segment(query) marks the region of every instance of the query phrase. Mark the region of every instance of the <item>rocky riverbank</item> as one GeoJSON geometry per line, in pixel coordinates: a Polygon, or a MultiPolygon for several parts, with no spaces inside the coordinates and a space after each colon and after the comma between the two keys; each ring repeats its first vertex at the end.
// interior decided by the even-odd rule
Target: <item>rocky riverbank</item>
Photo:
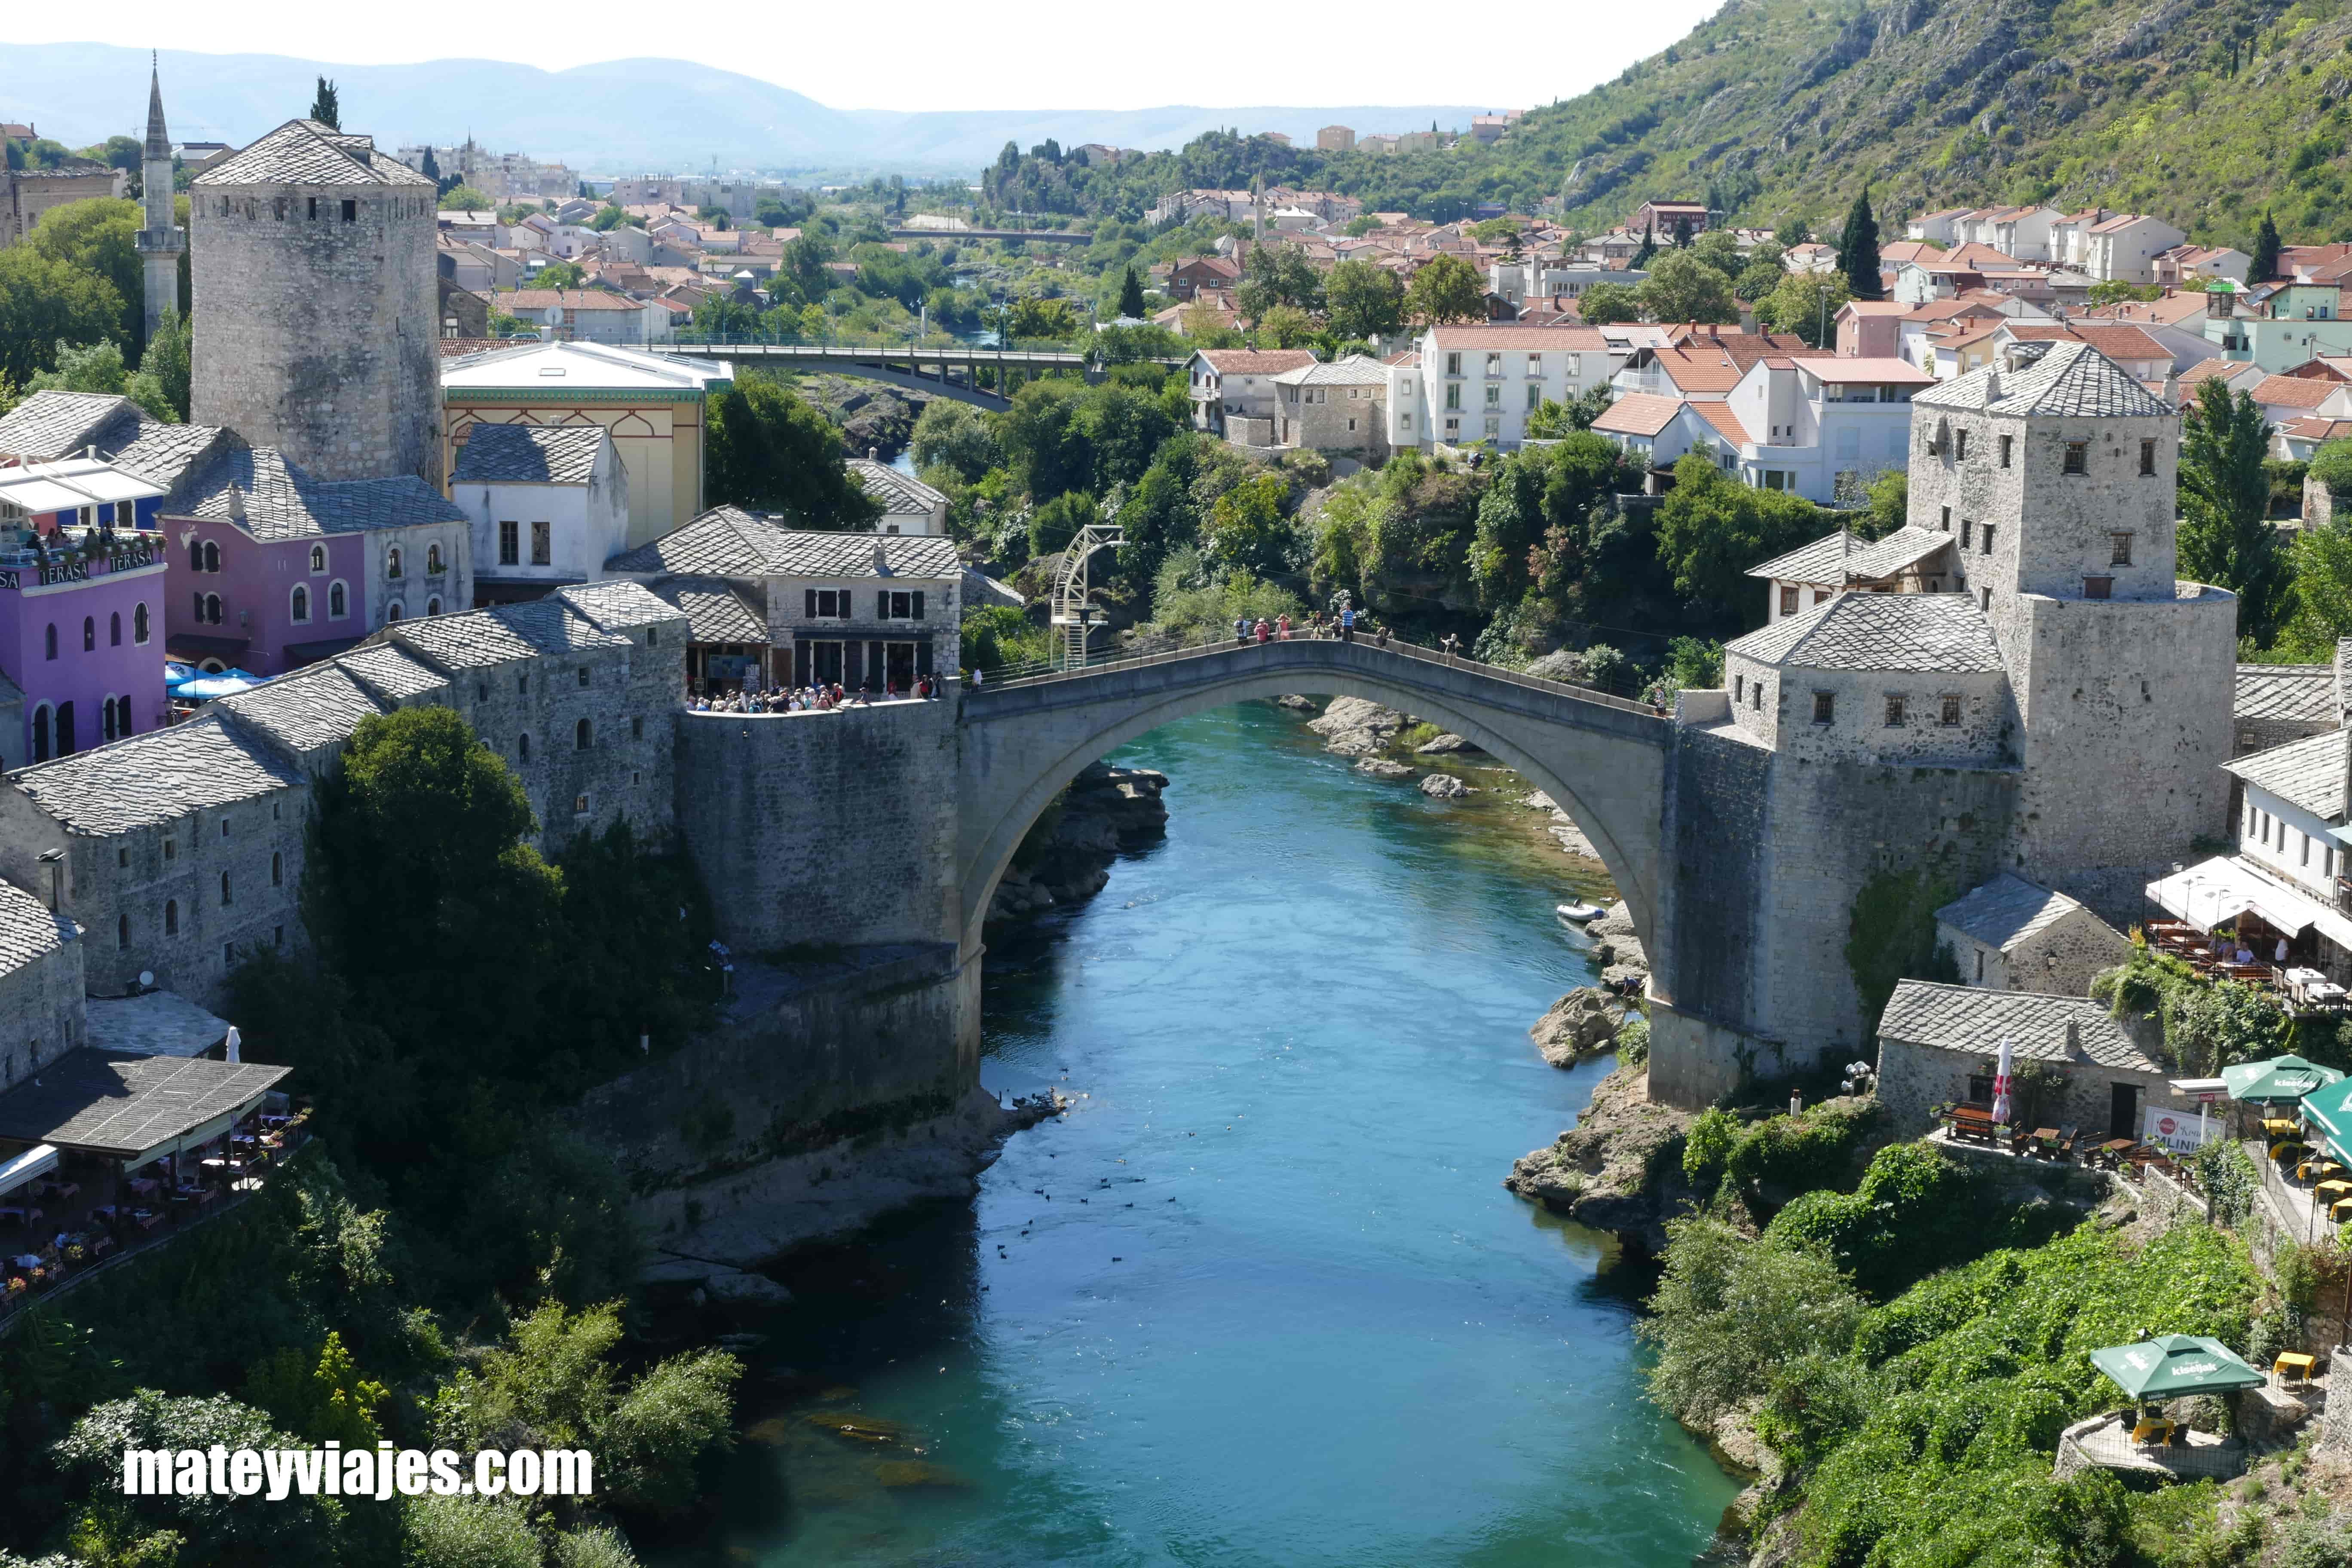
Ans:
{"type": "Polygon", "coordinates": [[[990,922],[1033,917],[1053,908],[1092,897],[1107,884],[1109,867],[1120,853],[1139,850],[1164,835],[1168,811],[1160,797],[1169,782],[1165,774],[1150,770],[1117,768],[1097,761],[1077,775],[1060,800],[1032,827],[993,894],[987,918],[990,922]]]}
{"type": "Polygon", "coordinates": [[[1622,1063],[1596,1087],[1591,1104],[1574,1128],[1562,1131],[1554,1142],[1517,1159],[1503,1184],[1514,1194],[1584,1225],[1612,1232],[1655,1254],[1665,1246],[1664,1224],[1697,1198],[1682,1175],[1681,1152],[1694,1114],[1649,1100],[1646,1065],[1622,1063]]]}

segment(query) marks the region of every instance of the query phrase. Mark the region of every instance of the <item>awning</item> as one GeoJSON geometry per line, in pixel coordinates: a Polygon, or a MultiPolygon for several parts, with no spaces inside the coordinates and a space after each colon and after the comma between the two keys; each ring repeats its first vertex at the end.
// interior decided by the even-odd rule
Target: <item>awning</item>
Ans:
{"type": "Polygon", "coordinates": [[[2352,1163],[2352,1079],[2327,1086],[2304,1097],[2301,1105],[2305,1120],[2325,1132],[2337,1157],[2347,1163],[2352,1163]]]}
{"type": "Polygon", "coordinates": [[[2234,858],[2218,857],[2146,885],[2146,896],[2176,917],[2204,931],[2230,924],[2250,910],[2277,931],[2294,935],[2313,927],[2339,947],[2352,952],[2352,921],[2309,896],[2275,880],[2234,858]]]}
{"type": "Polygon", "coordinates": [[[2160,1399],[2266,1385],[2269,1378],[2210,1337],[2166,1334],[2132,1345],[2103,1348],[2090,1352],[2095,1366],[2134,1399],[2160,1399]]]}
{"type": "Polygon", "coordinates": [[[210,658],[226,660],[240,657],[250,645],[250,638],[216,637],[183,633],[167,634],[166,653],[195,660],[210,658]]]}
{"type": "Polygon", "coordinates": [[[2271,1103],[2298,1101],[2314,1091],[2342,1079],[2345,1075],[2336,1069],[2314,1064],[2299,1057],[2290,1055],[2262,1061],[2232,1065],[2223,1069],[2222,1077],[2231,1098],[2242,1101],[2271,1103]]]}
{"type": "Polygon", "coordinates": [[[215,1139],[292,1070],[288,1067],[142,1054],[82,1046],[44,1066],[37,1080],[26,1080],[0,1095],[0,1138],[19,1139],[121,1160],[127,1167],[215,1139]]]}
{"type": "Polygon", "coordinates": [[[44,1142],[0,1161],[0,1197],[56,1168],[58,1159],[58,1150],[44,1142]]]}

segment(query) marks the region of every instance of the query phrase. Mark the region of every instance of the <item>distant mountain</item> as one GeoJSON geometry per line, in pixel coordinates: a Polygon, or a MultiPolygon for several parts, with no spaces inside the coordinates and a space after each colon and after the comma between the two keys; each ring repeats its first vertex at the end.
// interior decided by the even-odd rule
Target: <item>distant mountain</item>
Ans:
{"type": "MultiPolygon", "coordinates": [[[[1051,136],[1068,145],[1092,142],[1148,150],[1174,147],[1216,127],[1282,132],[1310,145],[1317,127],[1341,122],[1363,132],[1467,125],[1471,115],[1497,106],[1210,109],[1179,106],[1137,110],[1042,110],[919,111],[836,110],[796,92],[746,76],[675,59],[631,58],[551,72],[520,63],[459,58],[402,66],[346,66],[268,55],[212,55],[171,50],[161,60],[167,114],[175,139],[243,142],[308,109],[319,74],[337,80],[345,124],[386,146],[460,142],[469,132],[493,151],[521,151],[602,174],[733,166],[846,174],[971,174],[1010,139],[1026,148],[1051,136]]],[[[0,81],[0,118],[34,123],[42,134],[76,147],[142,130],[146,98],[147,51],[107,45],[10,45],[0,81]]]]}

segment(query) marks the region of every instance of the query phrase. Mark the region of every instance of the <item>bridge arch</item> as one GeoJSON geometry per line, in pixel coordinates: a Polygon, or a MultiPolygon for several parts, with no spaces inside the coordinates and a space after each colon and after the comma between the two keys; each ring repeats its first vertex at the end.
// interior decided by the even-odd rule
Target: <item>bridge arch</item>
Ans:
{"type": "Polygon", "coordinates": [[[1408,711],[1463,736],[1548,793],[1586,833],[1624,900],[1654,965],[1662,958],[1655,936],[1662,888],[1663,824],[1671,725],[1645,711],[1608,704],[1559,686],[1512,681],[1475,664],[1449,665],[1358,643],[1297,641],[1215,650],[1058,677],[966,696],[961,725],[957,868],[963,947],[976,952],[988,902],[1028,828],[1058,792],[1087,765],[1128,741],[1189,714],[1247,700],[1296,693],[1359,697],[1408,711]]]}

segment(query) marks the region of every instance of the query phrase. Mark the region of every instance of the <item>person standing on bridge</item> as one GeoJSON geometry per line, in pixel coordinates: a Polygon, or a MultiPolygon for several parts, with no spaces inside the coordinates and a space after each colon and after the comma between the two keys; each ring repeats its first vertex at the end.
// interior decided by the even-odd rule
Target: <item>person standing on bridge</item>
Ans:
{"type": "Polygon", "coordinates": [[[1234,624],[1236,645],[1246,645],[1250,638],[1250,623],[1245,616],[1237,616],[1234,624]]]}
{"type": "Polygon", "coordinates": [[[1291,632],[1290,619],[1286,612],[1283,612],[1277,617],[1276,624],[1276,634],[1277,640],[1289,640],[1291,632]]]}
{"type": "Polygon", "coordinates": [[[1254,635],[1257,643],[1263,645],[1270,640],[1271,629],[1267,621],[1262,615],[1255,623],[1254,635]]]}
{"type": "Polygon", "coordinates": [[[1350,604],[1342,606],[1339,616],[1341,641],[1352,643],[1353,638],[1355,613],[1350,604]]]}
{"type": "Polygon", "coordinates": [[[1449,632],[1441,640],[1440,646],[1449,664],[1455,663],[1460,642],[1458,637],[1449,632]]]}

